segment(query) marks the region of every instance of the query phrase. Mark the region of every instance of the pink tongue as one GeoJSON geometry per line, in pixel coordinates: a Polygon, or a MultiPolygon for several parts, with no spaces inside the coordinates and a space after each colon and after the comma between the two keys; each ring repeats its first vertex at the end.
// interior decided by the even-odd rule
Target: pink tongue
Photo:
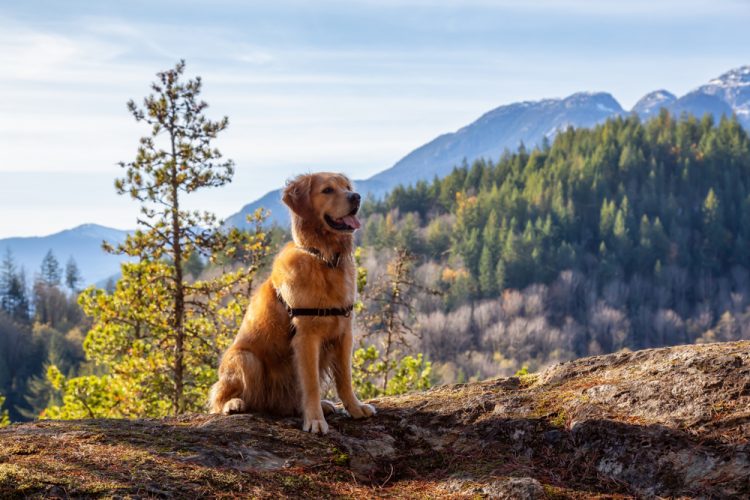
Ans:
{"type": "Polygon", "coordinates": [[[342,219],[344,223],[351,227],[355,229],[361,228],[361,224],[359,220],[356,216],[350,215],[348,215],[342,218],[342,219]]]}

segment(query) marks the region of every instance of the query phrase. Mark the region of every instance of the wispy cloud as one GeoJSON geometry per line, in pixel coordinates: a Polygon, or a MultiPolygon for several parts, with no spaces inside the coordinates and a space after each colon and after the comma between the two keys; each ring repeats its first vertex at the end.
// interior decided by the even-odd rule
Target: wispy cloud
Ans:
{"type": "MultiPolygon", "coordinates": [[[[93,173],[113,177],[118,173],[115,162],[133,157],[138,137],[145,132],[126,112],[124,102],[147,94],[155,73],[184,58],[188,61],[188,75],[202,74],[209,116],[230,116],[230,127],[218,143],[224,153],[238,162],[236,181],[219,194],[208,193],[197,202],[226,215],[300,170],[343,169],[359,179],[388,167],[411,150],[439,134],[459,128],[495,106],[515,101],[564,96],[579,90],[610,90],[626,107],[650,90],[665,87],[679,95],[730,68],[748,63],[750,6],[747,1],[651,0],[616,1],[560,0],[454,0],[344,0],[252,2],[237,0],[133,0],[126,11],[104,1],[30,2],[5,3],[0,9],[0,96],[0,199],[10,176],[23,172],[50,172],[80,180],[93,173]]],[[[87,220],[72,220],[86,211],[80,207],[59,217],[36,221],[58,230],[87,220]]],[[[33,187],[40,197],[54,192],[61,184],[42,175],[33,187]]],[[[91,204],[91,214],[108,213],[103,200],[91,204]]],[[[70,195],[85,200],[88,194],[84,188],[70,195]]],[[[0,237],[11,230],[0,220],[0,237]]],[[[66,190],[87,183],[70,181],[66,190]]],[[[106,184],[107,198],[117,199],[106,184]]]]}

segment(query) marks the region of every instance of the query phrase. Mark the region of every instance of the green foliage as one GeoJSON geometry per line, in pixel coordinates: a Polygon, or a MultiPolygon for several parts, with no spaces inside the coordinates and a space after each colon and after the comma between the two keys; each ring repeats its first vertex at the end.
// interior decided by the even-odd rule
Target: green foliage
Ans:
{"type": "Polygon", "coordinates": [[[367,399],[375,397],[382,392],[378,382],[384,372],[386,363],[381,360],[379,351],[373,346],[369,346],[366,348],[359,348],[354,351],[352,359],[352,383],[356,393],[358,394],[360,398],[367,399]]]}
{"type": "Polygon", "coordinates": [[[408,355],[398,359],[386,361],[375,346],[371,345],[354,350],[352,365],[352,379],[355,390],[362,398],[367,399],[384,395],[397,395],[416,390],[423,390],[431,387],[431,376],[432,364],[424,359],[421,353],[415,357],[408,355]],[[381,387],[381,382],[388,372],[392,374],[388,380],[385,388],[381,387]]]}
{"type": "Polygon", "coordinates": [[[0,266],[0,391],[5,395],[8,417],[14,421],[35,418],[53,399],[52,389],[43,376],[48,364],[57,362],[67,373],[78,370],[83,359],[81,347],[83,336],[81,332],[87,328],[73,294],[67,294],[61,287],[59,276],[60,269],[52,252],[48,252],[41,267],[42,271],[35,280],[32,295],[28,291],[24,272],[17,269],[12,254],[7,252],[0,266]],[[29,311],[34,310],[33,318],[29,311]]]}
{"type": "MultiPolygon", "coordinates": [[[[133,417],[124,406],[130,404],[138,404],[138,401],[129,401],[118,380],[113,380],[112,376],[82,376],[68,379],[53,365],[48,368],[47,379],[54,389],[62,393],[62,404],[50,406],[40,416],[41,418],[52,419],[112,418],[117,417],[133,417]]],[[[167,400],[165,404],[167,411],[170,407],[167,400]]],[[[150,416],[144,412],[143,416],[150,416]]]]}
{"type": "Polygon", "coordinates": [[[519,378],[525,376],[529,375],[528,366],[524,365],[524,366],[515,372],[514,376],[519,378]]]}
{"type": "MultiPolygon", "coordinates": [[[[176,340],[171,322],[173,307],[170,284],[171,268],[163,261],[143,261],[121,265],[122,276],[111,293],[92,287],[81,293],[79,300],[84,312],[95,320],[83,344],[87,358],[103,371],[105,375],[49,380],[62,392],[62,405],[48,408],[44,416],[48,418],[79,418],[85,414],[93,413],[100,417],[160,417],[172,413],[176,387],[173,374],[176,354],[176,340]]],[[[184,316],[182,411],[200,411],[204,409],[208,390],[215,380],[215,369],[220,355],[229,345],[243,316],[249,300],[246,291],[252,282],[253,268],[240,267],[235,271],[222,272],[219,278],[185,284],[192,300],[184,316]]],[[[264,252],[263,233],[259,231],[256,252],[264,252]]],[[[60,373],[54,364],[48,374],[60,373]]]]}
{"type": "Polygon", "coordinates": [[[224,230],[214,214],[186,211],[181,206],[183,196],[203,188],[218,187],[231,181],[234,163],[225,160],[211,142],[229,125],[227,117],[213,122],[203,115],[207,104],[198,98],[202,86],[200,78],[183,82],[184,61],[174,68],[159,74],[141,108],[131,101],[127,105],[135,120],[149,125],[151,135],[141,138],[135,161],[120,164],[126,175],[114,183],[117,191],[141,202],[140,228],[117,247],[105,245],[107,250],[128,255],[138,260],[121,265],[121,277],[111,291],[89,288],[79,295],[80,306],[94,322],[83,344],[86,356],[102,374],[68,378],[61,376],[57,366],[51,365],[47,378],[62,393],[62,404],[50,406],[44,416],[58,418],[74,418],[85,414],[107,417],[161,416],[204,409],[209,387],[215,380],[219,356],[229,344],[246,309],[254,276],[267,251],[266,235],[259,227],[265,215],[259,210],[249,218],[256,231],[224,230]],[[200,276],[205,261],[217,270],[200,276]]]}
{"type": "MultiPolygon", "coordinates": [[[[420,200],[419,214],[431,214],[414,232],[410,247],[423,250],[416,255],[438,260],[454,269],[466,269],[471,282],[463,287],[464,300],[497,296],[504,287],[522,289],[531,283],[548,283],[566,269],[578,269],[588,274],[625,279],[652,277],[658,261],[661,268],[679,266],[694,281],[726,275],[734,264],[747,265],[750,250],[750,186],[747,181],[750,170],[750,138],[735,119],[723,119],[718,123],[686,117],[677,121],[666,112],[644,124],[636,117],[617,117],[591,129],[569,129],[558,134],[549,148],[505,154],[494,164],[483,159],[455,169],[447,177],[413,187],[400,187],[382,202],[367,201],[363,210],[371,220],[388,221],[387,225],[396,228],[403,222],[396,215],[416,208],[414,200],[420,200]],[[449,254],[445,255],[445,234],[450,234],[449,254]]],[[[378,247],[386,244],[383,231],[375,232],[364,243],[378,247]]],[[[448,294],[446,298],[450,307],[455,298],[448,294]]]]}
{"type": "Polygon", "coordinates": [[[8,426],[10,423],[9,417],[8,415],[8,411],[3,409],[2,408],[5,402],[5,398],[1,394],[0,396],[0,428],[8,426]]]}

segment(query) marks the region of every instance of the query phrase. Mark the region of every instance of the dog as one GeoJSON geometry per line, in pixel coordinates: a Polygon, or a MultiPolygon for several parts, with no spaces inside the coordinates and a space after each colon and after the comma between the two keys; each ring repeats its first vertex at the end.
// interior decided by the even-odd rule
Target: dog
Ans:
{"type": "Polygon", "coordinates": [[[356,290],[356,269],[353,256],[353,232],[361,226],[357,216],[362,197],[353,190],[351,181],[343,174],[317,173],[301,175],[288,182],[283,191],[282,201],[290,208],[293,241],[285,245],[275,258],[270,276],[255,292],[233,343],[222,357],[219,369],[219,379],[210,391],[210,412],[228,414],[255,411],[285,416],[302,414],[304,431],[326,434],[329,428],[323,414],[335,411],[332,403],[321,399],[321,378],[332,375],[338,395],[348,413],[355,419],[372,416],[377,412],[374,406],[360,402],[353,389],[351,380],[352,332],[352,311],[356,290]]]}

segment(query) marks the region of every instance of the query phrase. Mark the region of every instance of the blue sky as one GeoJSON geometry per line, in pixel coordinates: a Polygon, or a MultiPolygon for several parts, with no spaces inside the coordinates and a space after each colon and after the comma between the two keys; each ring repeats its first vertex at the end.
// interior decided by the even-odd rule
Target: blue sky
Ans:
{"type": "Polygon", "coordinates": [[[226,157],[234,159],[238,169],[232,186],[196,195],[188,204],[226,217],[298,172],[335,169],[362,179],[388,167],[416,147],[442,133],[458,129],[490,109],[513,101],[565,96],[582,90],[611,92],[626,109],[651,89],[666,88],[679,96],[734,67],[750,63],[750,0],[643,0],[442,1],[436,0],[294,1],[253,2],[243,1],[0,1],[0,237],[47,234],[89,221],[122,228],[133,227],[138,206],[113,192],[112,181],[119,173],[117,161],[133,159],[139,136],[146,132],[126,113],[125,101],[144,97],[156,72],[186,58],[188,75],[202,75],[209,116],[230,116],[230,127],[218,143],[226,157]]]}

